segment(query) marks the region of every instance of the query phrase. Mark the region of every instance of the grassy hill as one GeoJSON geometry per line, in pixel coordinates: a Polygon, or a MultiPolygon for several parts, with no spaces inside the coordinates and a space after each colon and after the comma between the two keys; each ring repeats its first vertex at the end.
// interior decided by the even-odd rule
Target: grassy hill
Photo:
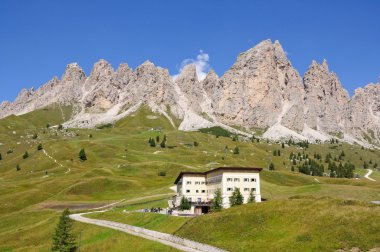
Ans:
{"type": "MultiPolygon", "coordinates": [[[[0,152],[2,156],[0,163],[0,250],[15,251],[48,251],[50,247],[51,237],[61,209],[69,207],[75,210],[88,209],[124,199],[128,200],[152,196],[145,200],[147,205],[159,203],[150,200],[159,197],[164,197],[159,204],[164,204],[165,200],[172,192],[169,188],[180,171],[203,171],[220,166],[249,166],[268,167],[269,161],[275,164],[275,171],[264,170],[261,174],[263,197],[269,200],[268,204],[276,204],[281,210],[281,204],[276,202],[285,202],[290,197],[298,196],[329,197],[333,199],[363,201],[379,200],[380,190],[380,172],[376,171],[371,176],[378,180],[374,182],[364,179],[344,179],[308,176],[291,170],[292,162],[289,157],[292,152],[312,156],[317,153],[324,157],[329,153],[336,158],[344,151],[344,163],[349,161],[356,166],[355,172],[363,176],[366,171],[361,168],[365,160],[370,167],[380,163],[380,151],[363,149],[359,146],[343,144],[311,144],[307,150],[294,145],[282,147],[281,143],[254,142],[242,139],[234,142],[231,137],[216,136],[211,133],[176,131],[167,119],[144,108],[113,125],[99,129],[68,129],[46,128],[47,124],[58,125],[71,115],[72,107],[51,106],[22,116],[11,116],[0,120],[0,152]],[[163,139],[165,134],[168,140],[166,148],[150,147],[147,140],[151,137],[163,139]],[[88,161],[81,162],[77,156],[81,148],[85,149],[88,161]],[[233,154],[232,151],[238,145],[241,154],[233,154]],[[281,156],[273,156],[273,150],[281,150],[281,156]],[[23,159],[24,151],[29,152],[29,158],[23,159]],[[42,144],[44,151],[37,149],[38,144],[42,144]],[[194,142],[198,142],[200,146],[194,146],[194,142]],[[16,170],[18,164],[21,170],[16,170]]],[[[112,250],[121,250],[110,237],[117,237],[126,242],[138,239],[124,234],[116,234],[112,231],[76,223],[76,230],[82,230],[85,245],[83,249],[91,250],[93,244],[112,250]]],[[[323,204],[327,210],[334,211],[334,204],[323,204]]],[[[253,206],[246,206],[244,211],[256,211],[253,206]]],[[[296,209],[302,205],[293,204],[296,209]]],[[[149,247],[148,242],[141,240],[149,247]]]]}

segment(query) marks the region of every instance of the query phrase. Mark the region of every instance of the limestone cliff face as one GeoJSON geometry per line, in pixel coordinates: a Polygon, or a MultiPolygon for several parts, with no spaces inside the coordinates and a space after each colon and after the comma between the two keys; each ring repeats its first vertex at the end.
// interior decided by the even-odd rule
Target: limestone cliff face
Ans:
{"type": "Polygon", "coordinates": [[[277,40],[273,45],[270,39],[262,42],[253,48],[239,55],[234,65],[221,77],[221,94],[216,96],[218,100],[214,100],[216,112],[219,119],[224,122],[230,124],[254,126],[262,128],[267,128],[279,122],[283,122],[287,126],[298,130],[302,129],[304,123],[303,121],[302,104],[304,92],[300,76],[287,59],[285,54],[281,46],[277,40]]]}
{"type": "Polygon", "coordinates": [[[331,133],[343,132],[345,123],[347,116],[349,96],[347,91],[342,86],[336,74],[330,72],[326,61],[325,59],[321,65],[313,61],[303,78],[306,92],[305,99],[305,112],[306,122],[309,127],[331,133]]]}
{"type": "Polygon", "coordinates": [[[369,84],[363,88],[358,88],[349,103],[348,119],[345,126],[347,131],[357,138],[366,140],[373,143],[380,144],[380,81],[376,84],[369,84]]]}
{"type": "Polygon", "coordinates": [[[27,113],[37,109],[39,109],[53,103],[59,103],[65,105],[79,103],[82,96],[82,88],[86,77],[82,69],[75,63],[67,65],[65,72],[60,80],[56,77],[46,83],[36,90],[32,88],[28,90],[23,88],[13,103],[5,103],[4,108],[0,109],[0,118],[13,114],[17,115],[27,113]]]}
{"type": "Polygon", "coordinates": [[[92,127],[99,123],[116,121],[127,115],[143,104],[147,105],[153,110],[163,114],[174,124],[171,116],[175,116],[183,122],[177,128],[187,130],[218,125],[233,131],[229,126],[236,125],[268,129],[266,136],[273,138],[289,137],[301,139],[312,137],[325,140],[335,135],[343,135],[347,139],[369,142],[380,145],[380,84],[370,84],[363,88],[359,88],[351,99],[341,84],[336,74],[330,71],[326,61],[320,64],[314,61],[302,78],[292,66],[279,42],[267,40],[240,54],[231,68],[221,78],[212,69],[202,81],[198,80],[195,65],[191,64],[184,67],[181,72],[174,81],[168,71],[147,61],[133,70],[126,64],[120,64],[116,72],[106,60],[96,62],[88,78],[77,63],[68,64],[60,81],[56,76],[38,89],[23,89],[13,102],[1,102],[0,107],[0,118],[13,114],[19,115],[56,103],[67,105],[75,104],[79,111],[67,124],[76,127],[92,127]]]}

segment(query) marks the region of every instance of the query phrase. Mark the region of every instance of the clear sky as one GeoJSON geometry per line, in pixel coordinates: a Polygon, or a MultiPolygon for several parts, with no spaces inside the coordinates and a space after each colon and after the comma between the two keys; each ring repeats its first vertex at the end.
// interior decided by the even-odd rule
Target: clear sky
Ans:
{"type": "Polygon", "coordinates": [[[352,94],[354,89],[370,82],[377,82],[380,71],[380,1],[371,0],[353,1],[334,0],[304,1],[236,1],[176,0],[158,1],[138,0],[134,1],[62,0],[30,1],[0,0],[0,100],[14,100],[21,88],[38,87],[51,79],[54,75],[61,76],[67,64],[71,62],[78,62],[88,76],[94,63],[101,58],[107,59],[116,69],[120,63],[127,62],[133,69],[148,59],[158,65],[169,69],[172,75],[177,74],[183,61],[187,62],[198,57],[203,65],[210,65],[220,77],[234,62],[239,53],[248,49],[265,39],[279,40],[295,68],[303,75],[313,59],[319,62],[326,58],[332,71],[337,73],[344,87],[352,94]]]}

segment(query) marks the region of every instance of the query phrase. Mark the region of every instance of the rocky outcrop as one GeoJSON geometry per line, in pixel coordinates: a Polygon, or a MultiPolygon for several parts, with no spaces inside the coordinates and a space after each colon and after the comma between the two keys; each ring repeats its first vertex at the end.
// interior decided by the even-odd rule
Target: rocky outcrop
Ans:
{"type": "Polygon", "coordinates": [[[347,119],[345,127],[347,132],[348,132],[356,138],[361,139],[368,142],[373,143],[380,145],[380,81],[376,84],[371,83],[363,88],[359,88],[355,90],[355,93],[349,103],[348,119],[347,119]]]}
{"type": "Polygon", "coordinates": [[[307,125],[311,128],[329,133],[336,133],[343,132],[346,118],[347,118],[349,96],[347,91],[342,86],[336,74],[330,72],[326,60],[324,60],[322,64],[318,64],[314,60],[305,74],[303,80],[305,87],[305,117],[307,125]]]}
{"type": "Polygon", "coordinates": [[[60,81],[57,76],[37,89],[23,89],[13,103],[4,102],[0,103],[0,118],[13,114],[19,115],[54,103],[65,104],[77,104],[79,109],[74,117],[66,125],[76,127],[92,127],[100,123],[114,122],[133,112],[143,104],[164,115],[170,120],[173,126],[185,130],[192,130],[203,127],[218,126],[234,131],[230,126],[243,126],[247,129],[257,128],[266,129],[265,137],[276,139],[293,137],[300,140],[311,139],[327,140],[335,136],[343,136],[347,141],[360,143],[368,142],[380,145],[380,84],[370,84],[363,88],[358,88],[351,100],[336,74],[330,71],[326,61],[319,64],[314,60],[302,79],[299,74],[293,67],[282,47],[278,41],[265,40],[254,47],[240,54],[231,68],[221,78],[212,69],[201,82],[198,78],[195,65],[191,64],[184,67],[174,80],[167,70],[156,66],[148,60],[133,70],[126,64],[121,64],[116,71],[106,60],[96,62],[88,78],[77,63],[68,64],[60,81]],[[173,116],[181,120],[181,124],[174,126],[173,116]]]}
{"type": "Polygon", "coordinates": [[[277,40],[273,45],[270,39],[262,42],[253,48],[239,55],[234,65],[221,77],[221,94],[216,96],[218,100],[214,100],[217,117],[222,121],[228,124],[256,126],[254,127],[266,128],[283,121],[284,125],[300,131],[303,127],[302,104],[304,92],[300,76],[287,59],[285,53],[277,40]],[[297,122],[293,120],[295,114],[298,119],[297,122]]]}

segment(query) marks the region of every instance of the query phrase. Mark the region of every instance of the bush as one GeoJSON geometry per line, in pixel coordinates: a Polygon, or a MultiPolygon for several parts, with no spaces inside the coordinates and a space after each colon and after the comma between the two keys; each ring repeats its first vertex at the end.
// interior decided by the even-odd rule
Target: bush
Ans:
{"type": "Polygon", "coordinates": [[[12,154],[13,152],[12,148],[11,150],[10,148],[7,152],[7,154],[12,154]]]}
{"type": "Polygon", "coordinates": [[[43,149],[43,147],[41,143],[37,146],[37,149],[38,151],[43,149]]]}
{"type": "Polygon", "coordinates": [[[20,171],[21,169],[18,163],[16,166],[16,171],[20,171]]]}
{"type": "Polygon", "coordinates": [[[35,132],[32,137],[32,139],[37,139],[38,137],[38,136],[35,132]]]}
{"type": "Polygon", "coordinates": [[[96,128],[99,129],[112,128],[113,126],[113,124],[109,123],[107,124],[105,124],[97,125],[96,128]]]}
{"type": "Polygon", "coordinates": [[[166,176],[166,172],[164,171],[160,171],[159,173],[158,171],[158,176],[166,176]]]}
{"type": "Polygon", "coordinates": [[[29,155],[27,151],[26,150],[23,156],[23,159],[25,159],[29,157],[29,155]]]}
{"type": "Polygon", "coordinates": [[[195,147],[199,146],[199,143],[196,141],[194,141],[194,145],[195,147]]]}

